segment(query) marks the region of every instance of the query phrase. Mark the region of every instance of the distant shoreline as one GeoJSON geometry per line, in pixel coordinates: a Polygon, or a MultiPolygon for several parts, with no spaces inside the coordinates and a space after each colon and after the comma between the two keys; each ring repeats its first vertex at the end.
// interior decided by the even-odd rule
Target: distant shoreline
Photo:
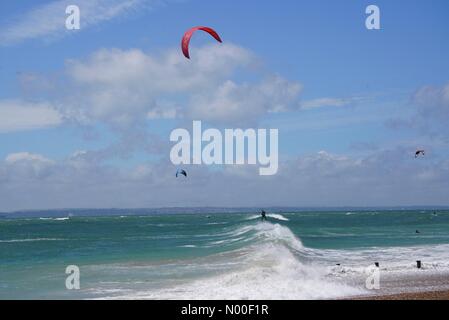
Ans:
{"type": "Polygon", "coordinates": [[[380,211],[384,212],[391,211],[415,211],[419,210],[428,211],[444,211],[449,210],[449,206],[394,206],[389,207],[385,206],[375,207],[303,207],[262,206],[258,207],[253,206],[247,207],[160,207],[138,208],[71,208],[49,209],[31,209],[8,211],[0,211],[0,217],[23,216],[27,217],[38,216],[42,214],[46,214],[50,216],[56,215],[59,217],[71,214],[78,216],[93,215],[102,215],[106,212],[110,215],[167,214],[176,214],[181,213],[185,214],[200,213],[235,213],[258,212],[262,209],[276,213],[301,212],[328,212],[357,211],[361,212],[372,211],[380,211]]]}

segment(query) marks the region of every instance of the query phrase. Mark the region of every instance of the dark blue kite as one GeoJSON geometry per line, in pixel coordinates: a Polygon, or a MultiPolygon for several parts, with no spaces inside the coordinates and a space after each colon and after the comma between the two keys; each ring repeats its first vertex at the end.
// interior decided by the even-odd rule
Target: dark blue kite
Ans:
{"type": "Polygon", "coordinates": [[[183,176],[187,177],[187,173],[186,171],[182,169],[178,169],[176,173],[176,177],[178,177],[178,175],[185,175],[183,176]]]}

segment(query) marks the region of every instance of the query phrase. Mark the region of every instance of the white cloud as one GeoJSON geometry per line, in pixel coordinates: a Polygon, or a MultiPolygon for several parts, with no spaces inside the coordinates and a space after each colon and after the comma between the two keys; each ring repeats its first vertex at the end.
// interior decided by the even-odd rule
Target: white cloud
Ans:
{"type": "Polygon", "coordinates": [[[190,117],[197,119],[217,121],[228,121],[237,122],[252,120],[256,120],[261,116],[268,113],[274,113],[297,109],[299,95],[302,89],[301,83],[291,82],[278,76],[275,76],[256,84],[248,84],[246,83],[239,85],[232,81],[227,81],[222,84],[215,90],[194,95],[190,103],[190,117]]]}
{"type": "Polygon", "coordinates": [[[7,186],[9,182],[24,184],[40,181],[49,175],[50,175],[55,162],[41,155],[27,152],[20,152],[7,155],[4,161],[4,165],[0,169],[0,180],[3,180],[3,184],[7,186]]]}
{"type": "Polygon", "coordinates": [[[6,159],[5,157],[5,162],[9,164],[11,164],[19,162],[33,162],[48,163],[52,163],[54,162],[50,160],[43,156],[38,154],[34,154],[27,152],[18,152],[20,153],[15,153],[7,155],[6,159]]]}
{"type": "Polygon", "coordinates": [[[418,111],[420,115],[424,117],[429,118],[439,119],[447,122],[449,119],[449,83],[442,86],[425,86],[418,89],[413,96],[413,102],[416,103],[419,108],[418,111]]]}
{"type": "Polygon", "coordinates": [[[318,98],[316,99],[308,100],[301,103],[301,108],[304,109],[312,109],[324,107],[340,107],[349,105],[355,102],[361,98],[318,98]]]}
{"type": "Polygon", "coordinates": [[[67,61],[63,79],[59,83],[53,79],[44,79],[40,76],[27,74],[22,83],[24,92],[36,92],[35,88],[39,88],[42,98],[49,98],[66,120],[71,120],[85,124],[105,123],[117,128],[129,128],[148,119],[184,118],[239,125],[245,122],[255,123],[266,114],[296,110],[300,108],[299,102],[302,86],[299,82],[291,81],[277,75],[270,75],[262,77],[258,70],[258,57],[247,49],[230,43],[220,44],[213,43],[199,48],[192,48],[192,60],[187,60],[177,47],[158,54],[146,53],[138,49],[121,50],[117,49],[102,49],[95,52],[85,59],[67,61]],[[42,88],[41,83],[47,83],[48,92],[42,88]]]}
{"type": "Polygon", "coordinates": [[[73,80],[81,85],[109,88],[127,88],[136,90],[138,94],[145,90],[152,94],[185,92],[208,86],[212,86],[222,79],[232,75],[236,68],[248,66],[254,58],[253,54],[241,47],[231,44],[224,44],[220,45],[211,45],[200,48],[196,53],[196,57],[190,61],[184,58],[178,48],[169,50],[159,55],[147,54],[138,49],[123,50],[115,49],[104,49],[93,53],[87,61],[68,61],[68,73],[73,80]]]}
{"type": "Polygon", "coordinates": [[[416,161],[411,153],[401,147],[374,152],[362,157],[333,154],[325,151],[301,156],[280,163],[278,174],[271,176],[259,176],[255,166],[227,166],[221,169],[212,169],[206,166],[188,166],[189,179],[178,180],[174,176],[175,168],[169,162],[142,163],[132,168],[120,169],[105,165],[93,158],[89,158],[89,152],[78,152],[66,159],[56,162],[39,155],[23,153],[8,156],[6,161],[0,161],[0,210],[75,207],[125,207],[203,206],[346,206],[448,205],[449,175],[449,159],[416,161]]]}
{"type": "Polygon", "coordinates": [[[162,107],[157,107],[152,110],[150,110],[147,114],[148,119],[172,119],[176,118],[178,113],[176,109],[176,108],[161,106],[162,107]]]}
{"type": "Polygon", "coordinates": [[[18,43],[30,39],[60,36],[69,34],[65,27],[65,21],[67,17],[65,11],[67,6],[75,4],[79,6],[81,13],[81,31],[87,28],[137,10],[143,8],[149,2],[145,0],[79,0],[75,1],[67,0],[60,0],[41,5],[25,13],[21,16],[17,17],[15,21],[7,25],[2,25],[0,29],[0,45],[8,45],[18,43]]]}
{"type": "Polygon", "coordinates": [[[43,102],[39,102],[35,103],[18,100],[0,100],[0,132],[10,132],[15,131],[37,129],[56,126],[62,123],[61,115],[50,104],[43,102]]]}
{"type": "Polygon", "coordinates": [[[85,61],[69,61],[67,65],[67,73],[76,96],[70,97],[70,101],[59,103],[65,106],[63,110],[66,116],[84,122],[101,121],[118,126],[127,126],[143,119],[167,118],[180,117],[222,121],[240,120],[248,118],[255,119],[266,113],[290,110],[301,91],[301,85],[295,82],[291,82],[278,76],[273,76],[257,83],[248,83],[238,84],[230,79],[235,78],[239,70],[251,71],[250,67],[257,58],[248,50],[232,44],[214,44],[199,48],[195,52],[195,59],[187,60],[180,54],[179,49],[169,50],[160,55],[149,55],[137,49],[128,50],[106,49],[96,52],[85,61]]]}
{"type": "Polygon", "coordinates": [[[183,57],[178,48],[169,50],[157,55],[148,54],[138,49],[123,50],[113,49],[105,49],[97,51],[85,60],[76,60],[68,61],[66,71],[71,88],[66,92],[72,92],[67,101],[61,101],[57,104],[64,106],[62,110],[66,118],[88,123],[99,121],[122,127],[130,126],[144,119],[177,118],[197,119],[224,122],[240,123],[247,120],[256,121],[265,114],[275,112],[282,112],[299,109],[298,100],[303,87],[300,83],[287,80],[279,76],[270,76],[262,80],[240,81],[234,80],[244,74],[254,76],[253,66],[258,59],[253,53],[239,46],[228,44],[213,44],[194,49],[194,58],[188,60],[183,57]]]}
{"type": "Polygon", "coordinates": [[[411,98],[410,109],[411,116],[391,119],[387,124],[394,128],[404,129],[404,128],[416,130],[422,134],[428,135],[434,138],[439,137],[447,140],[449,136],[449,83],[439,86],[424,86],[415,91],[411,98]]]}

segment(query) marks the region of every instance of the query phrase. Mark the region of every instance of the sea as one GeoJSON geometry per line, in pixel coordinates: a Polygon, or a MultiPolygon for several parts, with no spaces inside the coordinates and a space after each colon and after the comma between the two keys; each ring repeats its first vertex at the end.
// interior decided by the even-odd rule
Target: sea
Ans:
{"type": "Polygon", "coordinates": [[[143,209],[61,210],[6,213],[0,215],[0,299],[282,299],[335,299],[405,290],[420,290],[419,283],[412,280],[434,275],[449,276],[449,209],[311,209],[279,208],[267,209],[267,221],[262,221],[259,208],[173,208],[168,209],[143,209]],[[76,266],[79,271],[79,289],[67,286],[67,278],[74,274],[66,273],[68,266],[76,266]],[[369,288],[368,282],[373,283],[375,274],[380,288],[369,288]],[[421,268],[417,268],[417,261],[421,261],[421,268]]]}

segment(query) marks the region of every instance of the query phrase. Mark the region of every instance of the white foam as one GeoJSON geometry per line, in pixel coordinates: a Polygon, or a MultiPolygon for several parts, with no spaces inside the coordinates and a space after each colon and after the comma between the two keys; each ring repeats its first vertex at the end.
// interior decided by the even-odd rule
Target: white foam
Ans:
{"type": "Polygon", "coordinates": [[[18,239],[4,240],[0,240],[0,243],[7,243],[24,242],[28,242],[45,241],[63,241],[67,239],[51,238],[35,238],[33,239],[18,239]]]}
{"type": "Polygon", "coordinates": [[[246,245],[236,250],[221,252],[217,254],[188,261],[183,261],[151,267],[156,274],[164,274],[168,280],[175,276],[176,281],[159,282],[160,286],[135,289],[102,296],[106,299],[258,299],[328,299],[358,295],[373,294],[365,289],[366,269],[379,261],[382,273],[382,279],[396,279],[396,275],[419,273],[438,272],[442,270],[449,270],[449,245],[382,248],[363,248],[343,250],[329,250],[306,248],[298,237],[286,226],[268,222],[251,223],[235,228],[226,228],[222,233],[213,235],[225,238],[210,242],[221,246],[238,240],[245,241],[246,245]],[[422,260],[423,268],[418,270],[416,266],[416,260],[422,260]]]}
{"type": "Polygon", "coordinates": [[[39,220],[44,220],[59,221],[63,221],[68,220],[71,218],[69,217],[64,217],[56,218],[40,217],[39,220]]]}
{"type": "Polygon", "coordinates": [[[267,222],[257,222],[259,223],[247,225],[218,234],[215,236],[224,236],[228,239],[213,242],[211,243],[227,243],[242,240],[249,242],[266,243],[280,243],[296,250],[301,250],[304,248],[299,238],[295,236],[291,230],[287,227],[279,224],[275,224],[267,222]]]}
{"type": "MultiPolygon", "coordinates": [[[[289,219],[284,216],[280,214],[272,213],[267,213],[266,216],[270,218],[272,218],[278,220],[285,221],[289,221],[289,219]]],[[[246,219],[249,220],[260,219],[261,217],[261,215],[259,214],[257,215],[252,215],[248,218],[246,219]]]]}
{"type": "Polygon", "coordinates": [[[151,291],[137,291],[123,295],[106,297],[107,298],[130,299],[196,299],[200,300],[207,299],[252,299],[308,299],[331,298],[361,294],[365,292],[343,283],[327,279],[325,270],[315,267],[311,268],[299,262],[293,254],[282,245],[267,244],[253,248],[253,254],[246,256],[244,265],[238,270],[230,271],[226,273],[197,280],[177,286],[151,291]]]}
{"type": "Polygon", "coordinates": [[[263,223],[259,223],[259,224],[252,226],[256,231],[255,237],[256,239],[271,243],[280,243],[285,245],[296,250],[300,251],[305,248],[299,238],[295,236],[291,230],[287,227],[277,224],[263,223]]]}
{"type": "Polygon", "coordinates": [[[366,293],[359,288],[348,285],[336,277],[329,278],[327,268],[323,266],[309,265],[299,260],[296,252],[307,251],[302,244],[301,240],[293,234],[289,228],[278,224],[261,222],[241,227],[228,234],[232,236],[246,234],[247,239],[256,240],[250,245],[232,252],[223,253],[196,261],[189,265],[189,270],[196,270],[197,277],[185,279],[184,283],[157,289],[139,290],[116,295],[110,295],[105,299],[234,299],[306,299],[333,298],[366,293]],[[212,270],[212,273],[201,272],[203,270],[212,270]]]}
{"type": "Polygon", "coordinates": [[[323,265],[329,265],[329,274],[336,276],[359,275],[364,274],[367,268],[371,266],[376,262],[379,262],[382,273],[408,274],[417,270],[416,260],[420,260],[422,264],[420,271],[426,271],[449,272],[449,245],[428,245],[408,247],[399,247],[379,248],[377,247],[353,250],[323,250],[309,249],[306,254],[316,263],[323,265]],[[341,266],[335,266],[337,262],[341,266]]]}

